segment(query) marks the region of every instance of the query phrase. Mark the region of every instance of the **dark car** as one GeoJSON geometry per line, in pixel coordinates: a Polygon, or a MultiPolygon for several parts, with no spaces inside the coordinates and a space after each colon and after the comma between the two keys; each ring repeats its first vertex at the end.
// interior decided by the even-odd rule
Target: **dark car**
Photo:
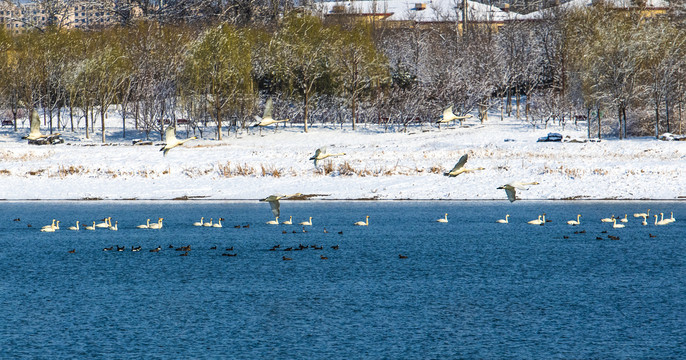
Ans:
{"type": "Polygon", "coordinates": [[[561,142],[563,138],[563,136],[561,134],[557,133],[548,133],[548,135],[544,137],[539,138],[537,141],[538,142],[561,142]]]}

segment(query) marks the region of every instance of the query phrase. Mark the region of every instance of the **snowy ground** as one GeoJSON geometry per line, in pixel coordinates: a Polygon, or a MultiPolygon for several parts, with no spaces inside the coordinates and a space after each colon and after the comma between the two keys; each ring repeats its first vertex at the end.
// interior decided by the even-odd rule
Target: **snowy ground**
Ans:
{"type": "MultiPolygon", "coordinates": [[[[145,135],[127,129],[127,139],[121,139],[120,119],[110,115],[111,132],[107,144],[101,144],[99,132],[86,141],[82,129],[77,133],[62,131],[66,144],[42,146],[29,145],[19,138],[29,132],[26,127],[17,133],[5,126],[0,130],[0,199],[15,200],[40,199],[170,199],[183,198],[224,200],[257,199],[275,193],[317,194],[317,199],[441,199],[506,200],[505,192],[495,188],[510,181],[536,181],[541,184],[517,193],[520,199],[686,199],[686,142],[669,142],[646,138],[580,143],[537,143],[537,138],[554,131],[576,138],[585,138],[585,123],[566,126],[564,130],[555,125],[535,130],[526,122],[510,118],[502,121],[495,115],[483,124],[472,118],[462,126],[409,128],[407,132],[386,131],[374,125],[362,126],[356,131],[330,126],[313,126],[307,134],[298,125],[274,130],[233,133],[220,141],[204,139],[189,142],[163,156],[158,134],[153,134],[154,146],[133,146],[131,140],[145,135]],[[484,167],[485,170],[450,178],[442,175],[465,153],[469,155],[468,168],[484,167]],[[346,152],[345,156],[321,161],[319,171],[308,158],[321,146],[327,146],[330,153],[346,152]]],[[[181,127],[178,136],[185,139],[185,128],[181,127]]]]}

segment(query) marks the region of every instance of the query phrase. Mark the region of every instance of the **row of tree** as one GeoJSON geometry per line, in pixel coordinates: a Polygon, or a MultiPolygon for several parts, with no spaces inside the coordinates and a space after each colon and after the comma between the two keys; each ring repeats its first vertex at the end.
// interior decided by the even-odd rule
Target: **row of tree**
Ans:
{"type": "Polygon", "coordinates": [[[588,118],[588,134],[613,133],[621,137],[674,130],[675,117],[681,125],[681,107],[684,95],[686,35],[680,21],[666,17],[646,17],[643,11],[618,11],[600,5],[589,8],[552,14],[538,21],[511,22],[499,29],[489,26],[472,26],[462,33],[454,23],[425,26],[387,27],[382,23],[326,22],[319,17],[293,12],[277,19],[275,26],[240,26],[232,24],[142,21],[95,31],[69,30],[52,28],[15,35],[0,32],[0,105],[15,121],[23,109],[41,107],[50,130],[82,127],[89,138],[98,119],[103,143],[107,110],[115,104],[123,120],[122,131],[125,138],[127,120],[133,120],[137,129],[163,132],[166,119],[185,118],[195,130],[203,132],[207,125],[217,129],[212,134],[221,140],[223,127],[237,129],[247,125],[268,96],[275,99],[275,115],[302,123],[306,132],[311,121],[350,123],[353,129],[358,121],[403,125],[433,121],[444,107],[453,105],[456,113],[462,114],[477,110],[483,122],[488,111],[512,112],[534,124],[588,118]]]}

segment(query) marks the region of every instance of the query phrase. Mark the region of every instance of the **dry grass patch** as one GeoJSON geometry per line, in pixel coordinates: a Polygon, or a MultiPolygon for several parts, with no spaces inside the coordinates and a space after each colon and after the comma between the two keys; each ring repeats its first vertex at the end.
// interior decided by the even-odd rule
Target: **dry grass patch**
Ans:
{"type": "Polygon", "coordinates": [[[263,177],[270,176],[274,177],[279,178],[282,176],[281,171],[275,167],[265,167],[262,163],[261,166],[261,172],[263,177]]]}
{"type": "Polygon", "coordinates": [[[328,175],[332,174],[335,170],[333,163],[334,162],[328,161],[322,166],[322,170],[324,174],[324,175],[328,175]]]}
{"type": "Polygon", "coordinates": [[[339,165],[338,170],[339,174],[345,176],[351,176],[356,173],[356,171],[348,161],[343,162],[345,163],[339,165]]]}
{"type": "Polygon", "coordinates": [[[72,165],[68,167],[66,167],[62,165],[60,165],[58,169],[58,175],[61,177],[65,177],[69,175],[73,175],[78,174],[83,172],[84,170],[83,166],[78,166],[76,167],[72,165]]]}
{"type": "Polygon", "coordinates": [[[568,177],[580,177],[584,173],[582,170],[578,169],[572,169],[561,166],[558,168],[551,168],[547,166],[545,166],[543,172],[546,174],[559,174],[564,175],[568,177]]]}
{"type": "Polygon", "coordinates": [[[41,175],[47,170],[45,169],[41,169],[37,170],[31,170],[27,172],[27,175],[34,176],[41,175]]]}
{"type": "Polygon", "coordinates": [[[242,165],[240,165],[240,164],[236,166],[235,174],[238,176],[250,176],[255,174],[255,169],[251,167],[246,163],[242,165]]]}
{"type": "Polygon", "coordinates": [[[12,174],[11,173],[9,170],[5,169],[0,169],[0,175],[4,175],[8,176],[12,174]]]}
{"type": "Polygon", "coordinates": [[[232,168],[230,161],[225,164],[218,164],[218,171],[219,175],[224,177],[243,176],[248,176],[255,175],[256,172],[254,168],[250,167],[247,163],[243,165],[239,164],[232,168]]]}
{"type": "Polygon", "coordinates": [[[594,169],[592,173],[595,175],[608,175],[609,172],[607,170],[601,169],[594,169]]]}

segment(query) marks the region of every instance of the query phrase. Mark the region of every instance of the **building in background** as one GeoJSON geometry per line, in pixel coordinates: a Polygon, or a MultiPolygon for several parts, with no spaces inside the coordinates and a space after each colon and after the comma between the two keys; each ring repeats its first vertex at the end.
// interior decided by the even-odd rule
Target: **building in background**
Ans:
{"type": "Polygon", "coordinates": [[[108,0],[92,1],[82,0],[70,1],[56,0],[43,2],[31,1],[0,1],[0,26],[13,33],[18,33],[34,29],[43,29],[49,26],[60,28],[73,28],[90,29],[110,26],[118,23],[117,12],[125,7],[133,17],[140,14],[140,9],[131,6],[130,1],[108,0]]]}

